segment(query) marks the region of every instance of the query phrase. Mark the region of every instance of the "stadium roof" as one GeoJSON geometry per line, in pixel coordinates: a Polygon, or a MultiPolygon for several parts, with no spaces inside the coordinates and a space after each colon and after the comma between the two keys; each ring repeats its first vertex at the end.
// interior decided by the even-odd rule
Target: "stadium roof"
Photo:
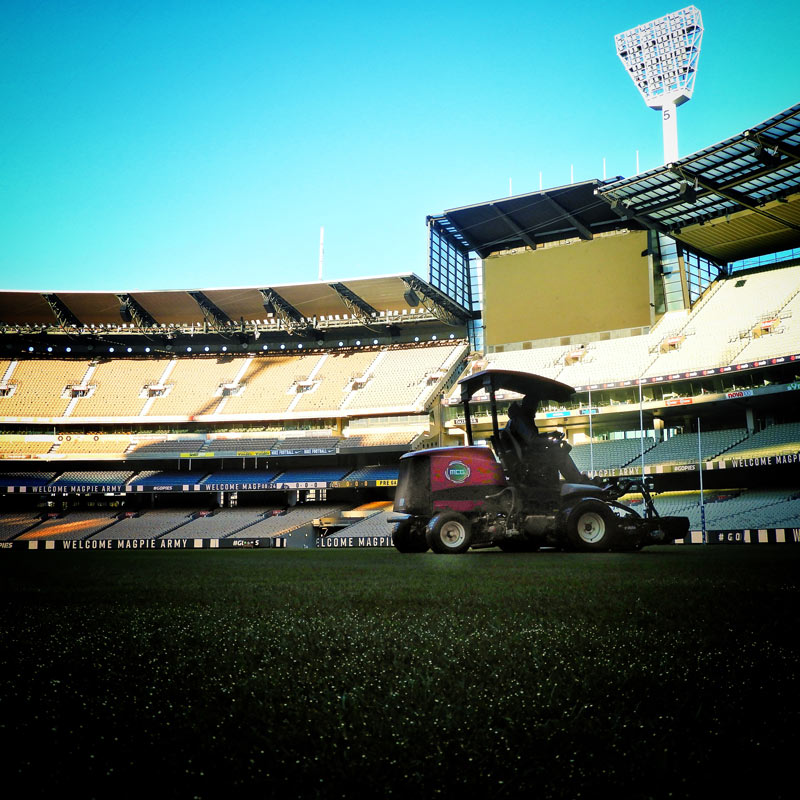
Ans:
{"type": "Polygon", "coordinates": [[[634,177],[597,188],[597,195],[607,201],[624,222],[631,222],[666,233],[721,264],[800,246],[800,108],[798,104],[739,134],[674,162],[634,177]]]}
{"type": "Polygon", "coordinates": [[[746,131],[686,157],[628,179],[594,180],[448,210],[437,219],[456,237],[483,258],[498,251],[575,238],[590,239],[597,233],[620,229],[650,229],[669,234],[718,264],[722,264],[800,246],[800,105],[796,105],[746,131]]]}
{"type": "Polygon", "coordinates": [[[258,321],[277,316],[287,327],[303,325],[303,320],[349,316],[354,322],[390,311],[418,313],[427,311],[436,316],[453,318],[463,322],[472,315],[439,290],[411,273],[400,275],[371,277],[342,281],[326,281],[275,286],[175,291],[95,292],[52,292],[0,291],[0,324],[9,325],[117,326],[126,321],[142,326],[210,324],[212,328],[258,321]]]}
{"type": "MultiPolygon", "coordinates": [[[[520,247],[534,247],[545,242],[574,238],[590,239],[597,233],[617,229],[622,226],[619,216],[612,211],[608,204],[598,199],[595,191],[605,184],[597,179],[569,185],[448,210],[441,217],[482,259],[494,252],[520,247]]],[[[642,227],[633,220],[632,227],[642,227]]]]}

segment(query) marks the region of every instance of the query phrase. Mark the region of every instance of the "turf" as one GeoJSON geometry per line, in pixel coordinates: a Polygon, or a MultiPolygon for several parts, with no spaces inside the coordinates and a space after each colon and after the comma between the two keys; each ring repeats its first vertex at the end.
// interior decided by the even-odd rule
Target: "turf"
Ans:
{"type": "Polygon", "coordinates": [[[140,796],[143,785],[160,797],[527,797],[691,797],[741,789],[748,779],[757,779],[762,796],[796,796],[781,785],[790,772],[792,745],[786,732],[797,728],[799,548],[786,546],[652,547],[642,553],[597,555],[473,553],[465,556],[401,555],[392,550],[313,551],[3,552],[0,561],[0,591],[4,611],[0,625],[0,744],[6,779],[20,781],[29,797],[76,789],[81,797],[140,796]]]}

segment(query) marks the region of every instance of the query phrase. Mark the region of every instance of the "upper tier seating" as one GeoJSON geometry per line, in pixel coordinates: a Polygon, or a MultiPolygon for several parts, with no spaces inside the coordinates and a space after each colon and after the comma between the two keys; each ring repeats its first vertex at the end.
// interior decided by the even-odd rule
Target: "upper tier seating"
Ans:
{"type": "Polygon", "coordinates": [[[721,282],[707,302],[700,302],[693,311],[684,330],[685,338],[676,349],[660,354],[646,371],[646,375],[665,375],[677,372],[720,366],[736,362],[744,344],[739,335],[755,326],[763,314],[769,314],[783,307],[800,286],[800,266],[754,273],[737,275],[721,282]]]}
{"type": "Polygon", "coordinates": [[[296,400],[290,409],[295,412],[322,412],[340,409],[348,395],[352,381],[366,373],[379,354],[375,351],[353,351],[344,353],[329,354],[322,362],[319,370],[309,384],[295,383],[296,400]]]}
{"type": "Polygon", "coordinates": [[[67,417],[78,422],[83,420],[147,418],[186,419],[217,416],[252,419],[287,414],[335,417],[340,410],[385,409],[420,410],[434,397],[444,378],[466,351],[466,344],[460,342],[407,348],[391,348],[307,354],[221,357],[185,356],[173,359],[125,357],[98,361],[38,358],[7,362],[4,394],[0,396],[0,417],[67,417]]]}
{"type": "Polygon", "coordinates": [[[414,430],[405,432],[375,433],[362,433],[350,434],[339,442],[339,451],[343,452],[365,448],[380,447],[390,447],[407,449],[419,434],[414,430]]]}
{"type": "Polygon", "coordinates": [[[341,406],[349,411],[365,412],[369,410],[384,411],[391,409],[403,410],[423,407],[440,388],[442,377],[457,364],[466,351],[465,344],[444,345],[382,350],[371,366],[371,370],[359,388],[354,388],[341,406]]]}
{"type": "Polygon", "coordinates": [[[105,359],[98,364],[88,379],[88,385],[95,387],[91,395],[78,399],[72,411],[71,417],[136,417],[141,413],[148,399],[145,386],[157,384],[165,370],[170,363],[169,359],[157,358],[147,359],[141,358],[105,359]]]}
{"type": "Polygon", "coordinates": [[[220,410],[223,415],[247,415],[276,414],[288,412],[290,406],[297,396],[293,388],[298,381],[306,381],[313,372],[323,356],[317,354],[296,356],[273,356],[255,357],[251,359],[238,383],[245,386],[241,394],[227,397],[220,410]]]}
{"type": "Polygon", "coordinates": [[[0,397],[0,417],[59,417],[64,415],[72,400],[66,387],[81,384],[89,366],[88,360],[48,359],[35,359],[17,361],[8,383],[16,386],[14,393],[8,396],[0,397]]]}
{"type": "Polygon", "coordinates": [[[214,413],[222,398],[219,392],[220,385],[233,383],[244,362],[244,359],[199,357],[195,359],[176,359],[164,381],[165,386],[170,386],[169,391],[162,396],[155,397],[145,411],[145,415],[154,417],[187,416],[193,417],[214,413]]]}
{"type": "MultiPolygon", "coordinates": [[[[770,327],[767,332],[757,336],[750,330],[747,339],[747,343],[738,355],[737,362],[750,362],[775,356],[800,353],[800,290],[790,301],[780,309],[778,314],[772,318],[778,320],[776,324],[770,327]]],[[[769,316],[766,312],[763,316],[769,316]]]]}

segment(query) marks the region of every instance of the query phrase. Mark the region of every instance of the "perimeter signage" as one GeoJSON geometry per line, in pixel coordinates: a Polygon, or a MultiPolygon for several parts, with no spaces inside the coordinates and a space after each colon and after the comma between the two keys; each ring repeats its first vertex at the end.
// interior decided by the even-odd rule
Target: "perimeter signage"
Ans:
{"type": "Polygon", "coordinates": [[[339,549],[373,547],[393,547],[392,536],[330,536],[316,538],[316,545],[318,548],[339,549]]]}
{"type": "Polygon", "coordinates": [[[52,484],[50,485],[13,485],[4,487],[7,493],[35,493],[58,494],[121,493],[126,491],[124,484],[52,484]]]}
{"type": "Polygon", "coordinates": [[[0,475],[0,493],[15,494],[84,494],[99,493],[108,494],[213,492],[279,491],[293,489],[392,487],[397,486],[397,479],[383,479],[323,481],[208,481],[202,484],[184,484],[166,483],[145,485],[99,484],[3,485],[0,475]]]}
{"type": "Polygon", "coordinates": [[[245,539],[239,538],[224,539],[154,538],[124,539],[50,540],[17,540],[0,543],[0,549],[92,551],[147,550],[221,549],[287,548],[287,538],[282,536],[274,537],[245,539]]]}

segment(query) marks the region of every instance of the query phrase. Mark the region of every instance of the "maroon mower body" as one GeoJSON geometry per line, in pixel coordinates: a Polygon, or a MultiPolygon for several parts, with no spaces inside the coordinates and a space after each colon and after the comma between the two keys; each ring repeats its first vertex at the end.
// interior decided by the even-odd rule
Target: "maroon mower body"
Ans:
{"type": "Polygon", "coordinates": [[[468,445],[428,449],[402,455],[393,510],[398,514],[392,540],[400,552],[462,553],[472,548],[497,546],[506,551],[532,551],[544,546],[578,550],[638,549],[647,544],[671,542],[688,534],[687,517],[659,517],[643,480],[610,481],[603,485],[579,472],[569,455],[570,447],[558,434],[538,434],[533,417],[541,399],[567,400],[575,392],[571,387],[533,374],[501,370],[484,370],[460,381],[468,445]],[[473,445],[469,406],[471,397],[482,389],[488,395],[493,425],[490,447],[473,445]],[[497,397],[509,392],[524,398],[509,407],[509,423],[500,430],[497,415],[497,397]],[[645,518],[616,500],[629,490],[643,494],[647,511],[645,518]]]}

